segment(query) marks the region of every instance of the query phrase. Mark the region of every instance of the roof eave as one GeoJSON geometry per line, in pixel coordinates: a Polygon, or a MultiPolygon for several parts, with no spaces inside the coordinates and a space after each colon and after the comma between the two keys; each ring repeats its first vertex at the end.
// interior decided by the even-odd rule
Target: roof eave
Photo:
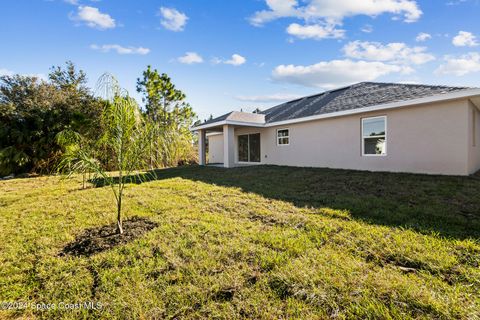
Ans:
{"type": "Polygon", "coordinates": [[[206,129],[225,125],[247,126],[254,127],[264,127],[266,123],[248,122],[241,121],[227,120],[223,120],[221,121],[215,122],[197,126],[196,127],[192,127],[191,130],[194,131],[206,129]]]}

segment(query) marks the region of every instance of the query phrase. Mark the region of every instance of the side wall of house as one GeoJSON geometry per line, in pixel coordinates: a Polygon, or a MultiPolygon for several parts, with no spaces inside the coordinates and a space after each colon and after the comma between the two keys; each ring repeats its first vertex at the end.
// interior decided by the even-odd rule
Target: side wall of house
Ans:
{"type": "Polygon", "coordinates": [[[224,143],[223,138],[223,134],[215,134],[213,135],[208,135],[208,163],[223,163],[224,159],[223,157],[224,143]]]}
{"type": "Polygon", "coordinates": [[[469,102],[468,121],[468,128],[469,136],[468,140],[469,152],[469,173],[471,174],[475,173],[480,170],[480,110],[471,102],[469,102]]]}
{"type": "Polygon", "coordinates": [[[406,172],[455,175],[468,175],[472,169],[473,164],[478,165],[480,160],[469,154],[469,127],[468,123],[470,104],[467,99],[373,112],[274,127],[260,128],[239,127],[235,129],[235,159],[238,159],[238,134],[261,132],[261,164],[337,168],[378,171],[406,172]],[[361,118],[387,115],[387,156],[362,156],[361,118]],[[289,128],[290,145],[276,145],[276,129],[289,128]]]}

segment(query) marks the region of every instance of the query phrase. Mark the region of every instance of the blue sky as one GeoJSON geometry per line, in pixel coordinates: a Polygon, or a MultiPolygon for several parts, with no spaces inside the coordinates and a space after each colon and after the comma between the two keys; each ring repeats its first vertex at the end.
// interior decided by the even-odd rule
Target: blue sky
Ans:
{"type": "Polygon", "coordinates": [[[251,111],[257,107],[262,109],[299,96],[311,94],[361,81],[378,81],[475,86],[480,86],[480,0],[438,0],[432,1],[398,0],[185,0],[172,1],[56,0],[4,0],[0,12],[0,74],[16,73],[45,76],[51,66],[62,64],[70,59],[87,73],[91,87],[102,73],[108,71],[117,76],[123,86],[140,101],[140,96],[135,93],[135,82],[147,65],[169,74],[177,86],[186,93],[189,101],[201,119],[233,110],[251,111]]]}

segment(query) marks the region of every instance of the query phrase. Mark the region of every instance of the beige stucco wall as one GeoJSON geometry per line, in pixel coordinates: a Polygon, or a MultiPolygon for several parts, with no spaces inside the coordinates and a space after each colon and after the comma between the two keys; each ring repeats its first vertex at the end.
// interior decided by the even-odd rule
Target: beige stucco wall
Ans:
{"type": "Polygon", "coordinates": [[[213,135],[208,135],[207,138],[209,142],[208,151],[208,163],[223,163],[224,160],[223,155],[224,142],[223,141],[223,135],[221,134],[215,134],[213,135]]]}
{"type": "Polygon", "coordinates": [[[468,155],[469,155],[468,159],[469,173],[471,174],[476,172],[480,170],[480,110],[471,102],[469,102],[468,121],[469,126],[468,127],[468,147],[468,155]]]}
{"type": "MultiPolygon", "coordinates": [[[[251,128],[241,127],[235,129],[235,135],[261,132],[261,146],[262,164],[340,168],[364,170],[424,173],[435,174],[462,175],[470,174],[473,167],[480,165],[480,154],[469,151],[469,127],[468,123],[470,104],[468,100],[453,101],[417,106],[325,119],[283,126],[263,128],[251,128]],[[361,117],[387,115],[387,155],[382,157],[366,157],[361,155],[361,117]],[[286,146],[276,146],[276,129],[290,128],[290,144],[286,146]]],[[[237,148],[235,144],[235,159],[238,159],[237,148]]]]}

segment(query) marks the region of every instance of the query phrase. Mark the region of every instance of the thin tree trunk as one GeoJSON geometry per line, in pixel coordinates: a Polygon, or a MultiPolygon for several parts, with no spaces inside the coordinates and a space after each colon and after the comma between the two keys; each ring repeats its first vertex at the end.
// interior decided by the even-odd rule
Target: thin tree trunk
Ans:
{"type": "Polygon", "coordinates": [[[123,229],[122,225],[121,212],[122,199],[120,195],[119,198],[117,205],[117,231],[119,234],[123,234],[123,229]]]}
{"type": "Polygon", "coordinates": [[[123,234],[122,220],[121,215],[122,206],[122,202],[123,188],[122,189],[123,179],[122,172],[120,169],[119,174],[119,188],[117,204],[117,231],[119,234],[123,234]]]}
{"type": "Polygon", "coordinates": [[[153,170],[153,138],[152,138],[149,144],[150,146],[150,169],[153,170]]]}

